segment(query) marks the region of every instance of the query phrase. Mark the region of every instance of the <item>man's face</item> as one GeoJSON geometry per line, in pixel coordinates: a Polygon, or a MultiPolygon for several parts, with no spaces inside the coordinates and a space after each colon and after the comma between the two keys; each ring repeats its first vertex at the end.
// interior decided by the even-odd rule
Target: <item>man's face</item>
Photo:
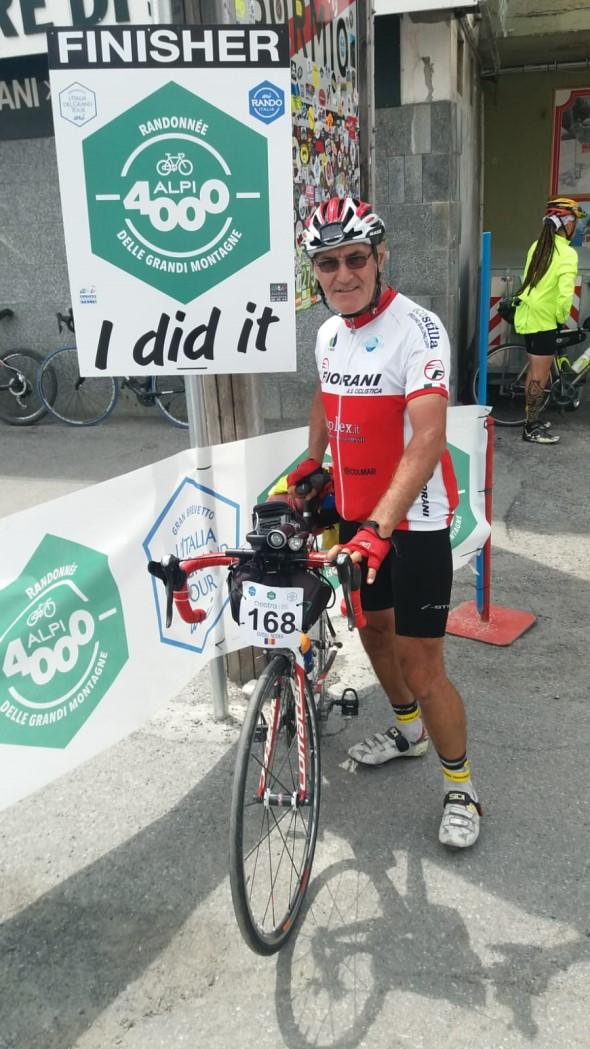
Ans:
{"type": "Polygon", "coordinates": [[[337,311],[346,315],[359,312],[369,305],[374,297],[378,274],[378,270],[382,268],[385,249],[382,242],[377,248],[377,263],[370,245],[364,243],[356,245],[350,244],[324,250],[313,259],[314,272],[330,305],[337,311]],[[350,265],[346,265],[346,260],[351,260],[350,265]]]}

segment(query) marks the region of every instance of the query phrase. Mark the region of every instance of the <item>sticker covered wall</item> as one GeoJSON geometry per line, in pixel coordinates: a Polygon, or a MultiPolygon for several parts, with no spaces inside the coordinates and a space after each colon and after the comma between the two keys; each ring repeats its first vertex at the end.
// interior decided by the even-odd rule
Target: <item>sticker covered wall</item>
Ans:
{"type": "Polygon", "coordinates": [[[346,0],[255,0],[236,0],[237,21],[248,23],[271,22],[288,26],[291,70],[292,149],[294,194],[293,217],[296,257],[296,307],[303,309],[318,301],[310,264],[298,246],[305,221],[317,204],[331,196],[360,195],[359,126],[359,71],[357,5],[346,0]]]}

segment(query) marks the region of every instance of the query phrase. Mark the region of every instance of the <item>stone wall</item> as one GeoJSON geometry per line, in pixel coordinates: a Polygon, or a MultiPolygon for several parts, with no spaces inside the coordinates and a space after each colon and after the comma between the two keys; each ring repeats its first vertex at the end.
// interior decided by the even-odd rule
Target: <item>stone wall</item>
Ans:
{"type": "Polygon", "coordinates": [[[459,186],[459,173],[461,150],[461,113],[456,104],[447,100],[376,110],[375,207],[387,225],[389,253],[386,269],[387,278],[399,290],[438,315],[448,331],[453,352],[454,400],[457,392],[459,322],[458,311],[458,269],[461,217],[459,186]]]}

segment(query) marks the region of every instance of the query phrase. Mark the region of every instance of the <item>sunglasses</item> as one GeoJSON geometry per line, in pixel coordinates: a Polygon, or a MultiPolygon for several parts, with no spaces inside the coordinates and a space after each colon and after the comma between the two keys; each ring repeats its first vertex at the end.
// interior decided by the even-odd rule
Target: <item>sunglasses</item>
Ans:
{"type": "Polygon", "coordinates": [[[315,265],[320,272],[325,273],[335,273],[339,268],[341,264],[351,270],[362,270],[367,264],[368,260],[372,257],[372,253],[367,254],[363,253],[355,253],[343,256],[339,258],[334,257],[322,258],[314,260],[315,265]]]}

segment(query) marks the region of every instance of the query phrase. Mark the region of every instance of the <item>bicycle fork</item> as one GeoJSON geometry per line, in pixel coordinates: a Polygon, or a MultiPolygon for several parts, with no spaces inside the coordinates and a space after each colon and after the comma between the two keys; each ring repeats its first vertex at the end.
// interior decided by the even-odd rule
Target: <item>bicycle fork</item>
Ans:
{"type": "Polygon", "coordinates": [[[266,726],[264,754],[257,791],[257,798],[267,807],[291,807],[295,809],[310,803],[308,791],[307,761],[309,740],[305,712],[305,687],[306,679],[302,655],[298,651],[293,653],[293,674],[289,676],[289,686],[294,689],[295,712],[295,734],[297,749],[298,787],[291,793],[271,791],[269,784],[269,771],[272,767],[275,749],[281,727],[281,694],[274,696],[271,703],[270,723],[266,726]]]}

